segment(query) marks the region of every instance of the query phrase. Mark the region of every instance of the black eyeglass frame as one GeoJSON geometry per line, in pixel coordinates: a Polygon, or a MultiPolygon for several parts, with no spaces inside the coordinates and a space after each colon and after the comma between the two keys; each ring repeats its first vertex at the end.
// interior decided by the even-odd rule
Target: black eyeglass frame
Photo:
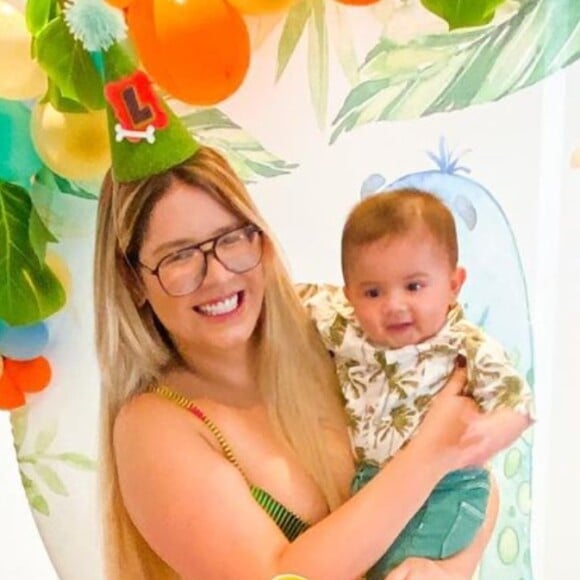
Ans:
{"type": "Polygon", "coordinates": [[[256,263],[251,267],[241,270],[233,270],[225,264],[224,264],[215,251],[219,240],[238,231],[245,230],[250,234],[256,233],[262,238],[263,232],[256,224],[249,222],[198,243],[187,246],[168,254],[161,258],[154,268],[148,266],[137,259],[137,264],[148,271],[151,275],[156,276],[161,287],[169,296],[178,297],[190,294],[199,288],[202,284],[207,273],[208,259],[208,255],[212,255],[226,270],[236,273],[241,274],[249,271],[256,267],[261,261],[263,252],[263,238],[261,244],[260,255],[256,263]],[[204,264],[199,284],[189,291],[182,294],[174,294],[168,291],[162,281],[159,272],[164,262],[184,251],[198,250],[202,253],[204,260],[204,264]],[[207,244],[211,244],[209,248],[203,249],[207,244]]]}

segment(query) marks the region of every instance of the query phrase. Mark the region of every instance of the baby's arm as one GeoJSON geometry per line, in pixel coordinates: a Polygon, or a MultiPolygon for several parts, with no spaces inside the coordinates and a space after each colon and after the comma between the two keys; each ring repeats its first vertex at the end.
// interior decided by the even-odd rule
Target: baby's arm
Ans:
{"type": "Polygon", "coordinates": [[[514,367],[502,346],[490,337],[486,338],[469,352],[468,346],[468,372],[469,380],[467,390],[486,413],[469,427],[466,438],[480,439],[482,447],[482,455],[486,456],[493,455],[514,443],[519,437],[533,422],[533,398],[531,388],[514,367]]]}

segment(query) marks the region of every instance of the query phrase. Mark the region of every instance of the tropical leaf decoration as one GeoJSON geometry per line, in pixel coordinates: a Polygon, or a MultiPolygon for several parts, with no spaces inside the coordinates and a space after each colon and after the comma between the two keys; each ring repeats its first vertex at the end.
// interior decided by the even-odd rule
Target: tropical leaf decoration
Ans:
{"type": "Polygon", "coordinates": [[[28,191],[20,186],[0,181],[0,262],[0,278],[3,282],[0,286],[0,318],[14,326],[35,323],[55,313],[64,305],[66,298],[62,285],[44,261],[44,250],[47,242],[55,240],[43,223],[39,225],[40,218],[34,210],[28,191]]]}
{"type": "Polygon", "coordinates": [[[210,108],[196,110],[182,117],[182,121],[201,143],[219,149],[225,155],[240,178],[247,183],[255,182],[260,178],[270,178],[289,173],[296,168],[297,164],[288,163],[269,152],[251,135],[230,119],[227,115],[217,108],[210,108]]]}
{"type": "Polygon", "coordinates": [[[279,42],[277,54],[277,68],[276,79],[280,79],[287,67],[302,37],[307,29],[308,76],[311,98],[319,127],[324,130],[327,120],[327,113],[329,82],[329,20],[337,31],[334,37],[334,47],[339,62],[346,77],[351,84],[358,82],[358,62],[353,42],[344,13],[344,7],[337,2],[325,0],[299,0],[288,10],[279,42]]]}
{"type": "Polygon", "coordinates": [[[335,128],[331,138],[332,143],[343,133],[365,124],[378,121],[417,118],[439,112],[460,109],[470,105],[494,101],[539,81],[575,61],[580,55],[580,3],[576,0],[529,0],[509,19],[495,26],[459,30],[445,34],[426,36],[401,46],[383,38],[368,55],[360,71],[362,82],[350,91],[333,124],[335,128]]]}
{"type": "Polygon", "coordinates": [[[61,452],[55,453],[52,449],[57,433],[57,424],[53,423],[37,434],[31,451],[24,453],[23,448],[28,430],[28,412],[25,408],[11,413],[11,420],[14,444],[17,455],[21,480],[30,506],[36,511],[46,516],[50,516],[50,510],[46,495],[47,490],[62,497],[70,494],[57,468],[64,464],[71,468],[87,471],[96,471],[96,462],[82,454],[74,452],[61,452]]]}
{"type": "Polygon", "coordinates": [[[62,10],[64,3],[54,0],[28,0],[26,6],[26,22],[33,39],[32,50],[35,57],[48,76],[49,80],[47,93],[44,98],[58,111],[77,113],[105,108],[103,83],[90,55],[79,40],[74,38],[66,24],[62,10]]]}
{"type": "Polygon", "coordinates": [[[458,28],[476,26],[487,24],[493,19],[497,7],[506,1],[504,0],[470,0],[466,2],[463,0],[421,0],[421,3],[428,9],[435,14],[446,20],[451,30],[458,28]]]}

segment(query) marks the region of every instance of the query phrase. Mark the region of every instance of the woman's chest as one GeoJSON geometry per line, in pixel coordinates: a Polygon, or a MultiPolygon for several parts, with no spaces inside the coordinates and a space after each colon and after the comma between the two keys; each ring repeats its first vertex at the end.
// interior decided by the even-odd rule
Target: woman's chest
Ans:
{"type": "Polygon", "coordinates": [[[250,409],[212,409],[220,426],[220,430],[239,466],[250,484],[264,490],[285,507],[306,521],[314,522],[325,516],[329,512],[325,498],[316,484],[303,467],[298,456],[272,424],[265,409],[257,407],[250,409]]]}

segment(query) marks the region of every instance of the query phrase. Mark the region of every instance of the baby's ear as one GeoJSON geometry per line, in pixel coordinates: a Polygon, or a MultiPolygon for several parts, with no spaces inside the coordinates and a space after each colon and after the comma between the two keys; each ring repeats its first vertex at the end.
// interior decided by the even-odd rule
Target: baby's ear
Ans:
{"type": "Polygon", "coordinates": [[[453,272],[451,278],[451,290],[454,299],[456,299],[466,279],[466,271],[464,267],[457,266],[453,272]]]}

